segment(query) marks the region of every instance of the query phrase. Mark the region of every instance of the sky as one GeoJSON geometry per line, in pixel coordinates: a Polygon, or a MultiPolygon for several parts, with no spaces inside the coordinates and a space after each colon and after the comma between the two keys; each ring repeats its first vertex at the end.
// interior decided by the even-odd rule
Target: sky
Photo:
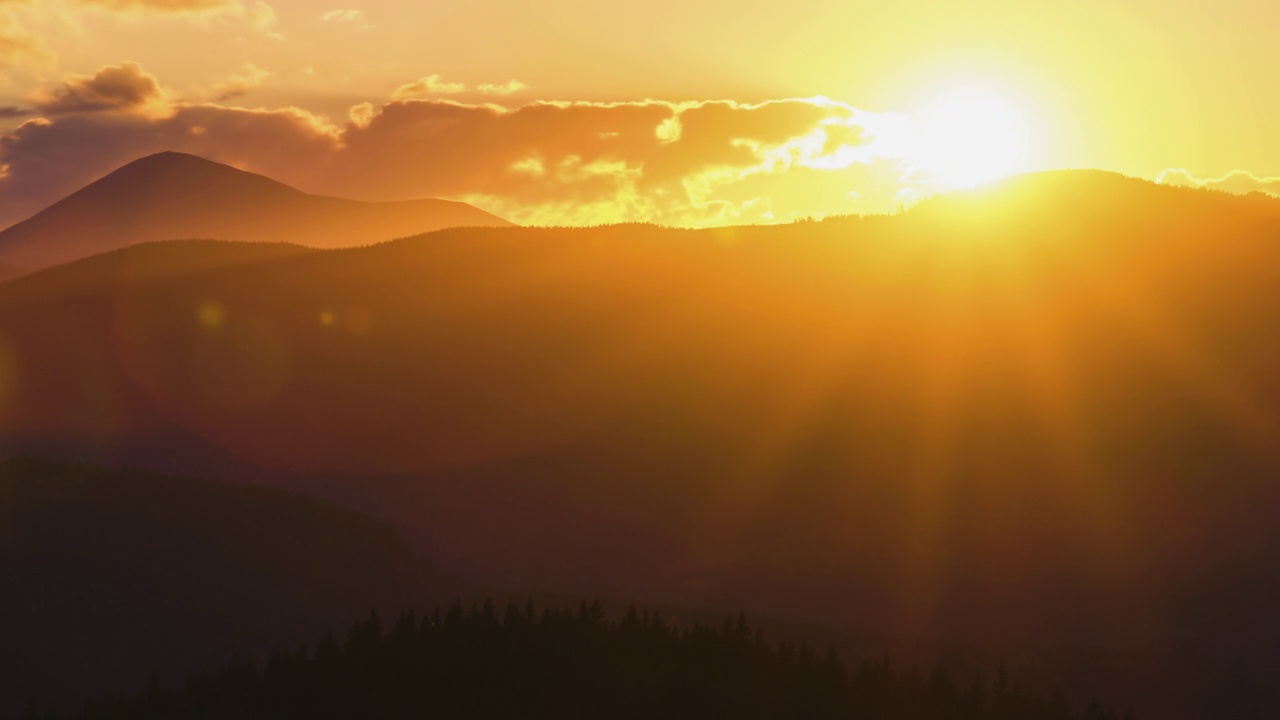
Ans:
{"type": "Polygon", "coordinates": [[[1160,181],[1280,194],[1280,96],[1273,78],[1280,66],[1280,4],[1266,0],[1041,0],[902,0],[884,4],[826,0],[647,0],[643,3],[590,0],[472,0],[460,2],[265,0],[0,0],[0,227],[15,223],[134,158],[167,149],[189,152],[270,176],[310,192],[373,200],[439,197],[464,200],[523,224],[573,224],[632,221],[697,226],[790,220],[844,213],[892,212],[927,194],[980,183],[1006,174],[1056,168],[1100,168],[1160,181]]]}

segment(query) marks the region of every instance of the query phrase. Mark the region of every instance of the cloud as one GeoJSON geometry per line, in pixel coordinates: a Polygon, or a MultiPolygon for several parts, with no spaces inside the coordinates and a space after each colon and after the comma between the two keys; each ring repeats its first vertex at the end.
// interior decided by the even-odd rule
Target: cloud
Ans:
{"type": "Polygon", "coordinates": [[[284,35],[275,30],[278,25],[278,17],[273,7],[262,0],[257,0],[244,10],[251,26],[256,30],[276,39],[284,39],[284,35]]]}
{"type": "Polygon", "coordinates": [[[7,119],[11,119],[29,116],[35,113],[33,110],[10,106],[0,106],[0,120],[7,119]]]}
{"type": "Polygon", "coordinates": [[[254,30],[275,39],[284,40],[284,35],[277,30],[279,24],[275,8],[263,0],[74,0],[75,4],[126,15],[159,16],[188,16],[200,19],[218,16],[240,18],[254,30]]]}
{"type": "Polygon", "coordinates": [[[103,67],[91,76],[73,74],[66,77],[55,88],[33,92],[30,100],[40,113],[47,117],[71,113],[116,112],[143,112],[161,105],[164,100],[164,93],[155,77],[143,71],[137,63],[126,62],[120,65],[103,67]]]}
{"type": "Polygon", "coordinates": [[[0,0],[0,80],[7,79],[14,70],[34,68],[46,69],[52,66],[57,57],[38,27],[32,24],[33,20],[29,11],[33,6],[26,3],[0,0]]]}
{"type": "Polygon", "coordinates": [[[436,95],[460,94],[467,91],[467,85],[457,82],[446,82],[439,74],[433,74],[422,78],[415,82],[403,85],[396,89],[393,94],[393,98],[398,100],[403,99],[436,95]]]}
{"type": "Polygon", "coordinates": [[[242,96],[262,85],[265,80],[271,77],[272,73],[261,68],[251,63],[245,63],[238,70],[225,80],[210,87],[207,94],[213,102],[222,102],[242,96]]]}
{"type": "MultiPolygon", "coordinates": [[[[466,200],[524,223],[585,224],[612,221],[647,221],[685,225],[780,221],[809,215],[887,209],[901,186],[894,161],[879,154],[867,129],[874,117],[846,105],[820,99],[792,99],[750,104],[722,101],[686,102],[533,102],[511,108],[485,102],[467,103],[443,97],[406,97],[355,106],[341,126],[297,109],[251,110],[167,99],[155,78],[129,63],[86,76],[71,76],[36,104],[41,115],[0,136],[0,165],[10,169],[0,181],[0,225],[14,222],[136,157],[164,150],[190,152],[271,176],[307,191],[373,200],[442,197],[466,200]],[[139,112],[157,98],[166,103],[163,112],[139,112]]],[[[437,76],[418,81],[424,88],[448,84],[437,76]]]]}
{"type": "Polygon", "coordinates": [[[1184,168],[1164,170],[1157,179],[1158,184],[1216,189],[1239,194],[1247,194],[1253,192],[1262,192],[1280,197],[1280,177],[1261,177],[1247,171],[1239,170],[1232,171],[1218,178],[1197,178],[1184,168]]]}
{"type": "Polygon", "coordinates": [[[345,8],[328,10],[319,16],[319,20],[326,23],[354,25],[363,29],[367,29],[371,27],[362,11],[357,9],[345,8]]]}
{"type": "Polygon", "coordinates": [[[233,8],[238,5],[237,0],[79,0],[79,4],[97,6],[118,11],[150,11],[164,13],[206,13],[233,8]]]}
{"type": "Polygon", "coordinates": [[[320,17],[321,22],[357,22],[364,18],[362,11],[355,9],[335,9],[323,13],[320,17]]]}
{"type": "Polygon", "coordinates": [[[373,103],[369,102],[364,102],[351,107],[348,114],[350,122],[355,126],[360,127],[367,126],[378,112],[373,103]]]}
{"type": "Polygon", "coordinates": [[[481,84],[472,88],[463,83],[446,81],[437,73],[422,78],[415,82],[403,85],[395,90],[392,97],[396,100],[400,100],[445,95],[456,95],[468,93],[495,96],[508,96],[530,88],[527,84],[514,78],[504,83],[493,83],[481,84]]]}
{"type": "Polygon", "coordinates": [[[512,79],[505,83],[495,84],[480,84],[476,89],[479,93],[488,95],[505,96],[510,95],[528,89],[528,85],[518,80],[512,79]]]}
{"type": "Polygon", "coordinates": [[[47,53],[47,49],[36,36],[10,28],[5,28],[0,23],[0,62],[11,63],[27,57],[39,57],[47,53]]]}

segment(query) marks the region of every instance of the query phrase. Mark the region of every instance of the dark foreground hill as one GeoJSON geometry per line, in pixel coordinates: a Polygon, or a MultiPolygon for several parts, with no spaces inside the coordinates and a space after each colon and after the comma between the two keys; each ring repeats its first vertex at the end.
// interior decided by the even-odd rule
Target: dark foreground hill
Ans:
{"type": "Polygon", "coordinates": [[[1265,669],[1280,664],[1275,513],[1280,495],[1280,202],[1158,186],[1105,173],[1025,177],[988,190],[933,200],[902,216],[689,232],[651,227],[452,230],[356,250],[284,252],[247,260],[240,245],[168,243],[134,247],[0,286],[0,345],[5,369],[0,429],[10,445],[286,484],[388,518],[439,561],[508,588],[733,607],[870,628],[895,637],[942,637],[1019,649],[1074,691],[1143,703],[1160,717],[1275,717],[1280,703],[1265,669]]]}
{"type": "Polygon", "coordinates": [[[258,655],[273,647],[314,641],[325,631],[367,615],[372,607],[397,608],[408,602],[444,597],[439,576],[388,528],[354,512],[277,491],[48,462],[8,461],[0,464],[0,667],[0,717],[12,717],[28,697],[56,703],[65,711],[93,697],[144,685],[152,668],[174,683],[193,670],[227,662],[235,653],[258,655]]]}
{"type": "Polygon", "coordinates": [[[507,226],[511,223],[463,203],[440,200],[371,203],[306,194],[271,179],[187,154],[167,152],[141,158],[117,170],[28,219],[0,232],[0,263],[29,271],[148,241],[197,238],[260,242],[295,243],[316,247],[345,247],[363,245],[448,227],[469,226],[507,226]]]}
{"type": "MultiPolygon", "coordinates": [[[[578,612],[510,605],[500,615],[489,602],[468,612],[459,605],[420,618],[407,611],[387,630],[375,614],[351,630],[343,644],[327,636],[312,652],[295,648],[276,652],[264,662],[238,660],[219,671],[196,674],[177,690],[154,685],[144,694],[98,703],[73,716],[82,720],[125,718],[132,720],[227,717],[318,720],[325,719],[472,718],[480,720],[609,718],[623,720],[732,718],[738,720],[826,719],[931,720],[1119,720],[1117,714],[1092,703],[1079,712],[1060,693],[1048,699],[1009,680],[1003,669],[992,677],[957,680],[939,665],[927,678],[917,670],[896,668],[887,661],[864,663],[851,674],[836,655],[786,643],[772,647],[740,617],[719,626],[671,626],[660,617],[632,610],[619,621],[608,621],[599,605],[582,605],[578,612]]],[[[34,706],[30,720],[46,717],[34,706]]]]}

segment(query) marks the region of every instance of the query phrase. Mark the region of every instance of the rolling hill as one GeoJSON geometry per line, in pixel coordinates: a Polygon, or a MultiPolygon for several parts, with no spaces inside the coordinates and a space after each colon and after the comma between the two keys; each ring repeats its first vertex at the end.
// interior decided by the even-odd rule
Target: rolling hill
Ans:
{"type": "Polygon", "coordinates": [[[950,637],[1010,647],[1071,685],[1169,718],[1274,716],[1280,701],[1260,669],[1280,660],[1271,568],[1280,558],[1272,529],[1280,482],[1280,201],[1169,187],[1104,173],[1049,173],[928,201],[900,216],[696,231],[629,225],[586,229],[458,228],[363,248],[322,251],[264,245],[260,256],[235,243],[153,243],[90,258],[0,286],[0,430],[10,447],[167,469],[223,473],[321,496],[390,520],[437,561],[508,588],[729,607],[870,628],[899,637],[950,637]]]}
{"type": "Polygon", "coordinates": [[[368,615],[371,608],[397,609],[410,602],[437,602],[445,592],[458,592],[456,581],[446,581],[386,526],[349,511],[279,491],[56,462],[12,460],[0,463],[0,633],[0,660],[7,669],[0,679],[0,715],[16,714],[29,697],[69,710],[91,697],[144,685],[153,670],[169,683],[208,665],[226,663],[233,655],[252,656],[276,646],[315,642],[324,632],[368,615]]]}
{"type": "Polygon", "coordinates": [[[440,200],[371,203],[305,194],[271,179],[187,154],[166,152],[141,158],[122,167],[28,219],[0,232],[0,263],[29,271],[148,241],[180,239],[211,239],[262,242],[288,242],[323,248],[363,245],[448,227],[467,226],[506,226],[510,223],[463,203],[440,200]]]}

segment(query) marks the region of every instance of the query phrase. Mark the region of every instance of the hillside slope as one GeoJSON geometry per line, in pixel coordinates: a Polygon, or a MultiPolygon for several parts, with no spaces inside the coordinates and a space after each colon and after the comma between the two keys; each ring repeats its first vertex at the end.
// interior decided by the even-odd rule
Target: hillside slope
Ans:
{"type": "Polygon", "coordinates": [[[438,599],[458,587],[442,588],[440,576],[388,528],[350,511],[276,491],[59,463],[15,460],[0,462],[0,635],[6,639],[0,647],[0,714],[16,713],[28,698],[59,702],[64,711],[89,697],[142,686],[156,669],[170,682],[197,668],[227,662],[234,653],[259,653],[277,645],[313,642],[327,629],[367,615],[370,609],[438,599]]]}
{"type": "Polygon", "coordinates": [[[1068,173],[1019,178],[991,189],[933,200],[902,216],[700,231],[650,227],[451,230],[385,244],[142,279],[121,278],[120,262],[163,265],[158,253],[181,255],[183,243],[143,246],[77,263],[0,287],[0,329],[7,372],[0,427],[11,445],[181,469],[195,465],[288,485],[388,518],[440,561],[513,589],[601,594],[638,600],[725,605],[916,635],[937,634],[1042,647],[1086,678],[1105,656],[1157,688],[1146,700],[1169,717],[1200,717],[1229,697],[1246,717],[1266,717],[1280,702],[1256,669],[1276,659],[1280,631],[1265,602],[1277,589],[1263,568],[1280,560],[1272,528],[1280,484],[1280,201],[1166,187],[1112,175],[1068,173]]]}
{"type": "Polygon", "coordinates": [[[196,238],[260,242],[285,242],[320,248],[357,246],[456,226],[506,226],[510,223],[463,203],[440,200],[371,203],[305,194],[273,180],[190,155],[169,152],[143,157],[117,170],[28,219],[0,232],[0,262],[18,268],[33,270],[148,241],[196,238]]]}

